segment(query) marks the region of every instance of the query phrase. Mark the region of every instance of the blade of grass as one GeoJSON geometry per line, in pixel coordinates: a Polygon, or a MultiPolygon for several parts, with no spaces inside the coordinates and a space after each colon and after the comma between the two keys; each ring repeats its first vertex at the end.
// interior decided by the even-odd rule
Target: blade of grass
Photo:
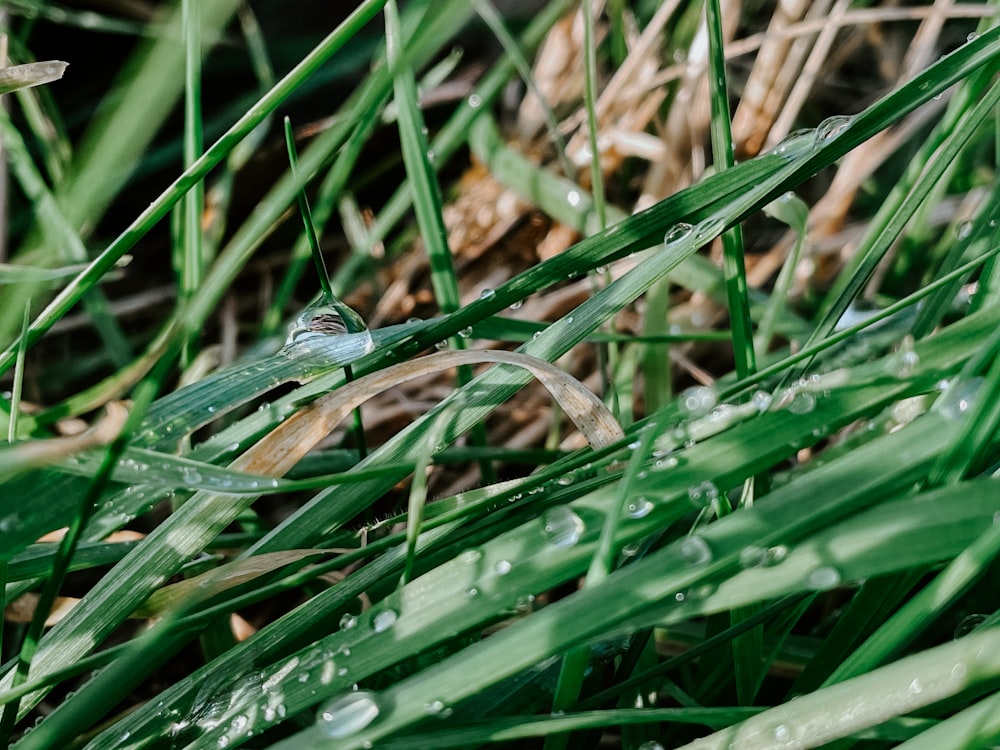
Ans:
{"type": "MultiPolygon", "coordinates": [[[[10,398],[10,411],[8,419],[7,441],[12,444],[16,442],[18,435],[18,420],[20,415],[25,369],[26,346],[22,343],[18,350],[10,398]]],[[[30,299],[25,308],[22,323],[22,334],[27,328],[30,318],[30,299]]],[[[6,582],[5,577],[0,580],[4,586],[6,582]]]]}
{"type": "MultiPolygon", "coordinates": [[[[201,19],[192,0],[181,0],[181,21],[184,43],[184,116],[183,165],[185,170],[189,170],[203,152],[203,136],[201,102],[201,19]]],[[[178,299],[183,305],[199,291],[207,261],[204,255],[203,239],[201,223],[205,197],[204,180],[198,180],[182,199],[183,231],[181,262],[179,270],[178,299]]],[[[181,355],[181,366],[185,368],[191,364],[198,350],[197,341],[193,336],[185,340],[181,355]]]]}
{"type": "MultiPolygon", "coordinates": [[[[324,302],[334,306],[340,312],[347,334],[356,334],[363,333],[357,327],[352,315],[348,314],[343,305],[334,293],[319,243],[304,185],[297,176],[298,158],[290,120],[287,116],[284,121],[285,138],[292,177],[300,186],[296,196],[304,227],[305,234],[322,288],[324,302]]],[[[361,412],[358,408],[354,413],[354,429],[359,451],[360,458],[364,458],[367,451],[361,412]]],[[[345,382],[350,383],[353,379],[353,371],[349,363],[344,368],[345,382]]]]}

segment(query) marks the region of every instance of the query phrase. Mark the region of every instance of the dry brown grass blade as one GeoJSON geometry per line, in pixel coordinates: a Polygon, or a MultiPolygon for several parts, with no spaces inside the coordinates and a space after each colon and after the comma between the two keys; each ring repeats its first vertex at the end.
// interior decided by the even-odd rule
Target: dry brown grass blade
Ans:
{"type": "Polygon", "coordinates": [[[576,379],[546,361],[520,353],[500,351],[448,351],[435,353],[412,361],[401,363],[361,378],[317,400],[292,416],[251,448],[233,464],[233,468],[253,473],[276,476],[284,474],[324,438],[357,407],[388,388],[428,375],[463,365],[494,363],[514,365],[527,370],[546,387],[565,413],[594,448],[610,445],[624,436],[623,430],[605,405],[576,379]]]}
{"type": "Polygon", "coordinates": [[[125,424],[127,410],[121,402],[110,402],[105,406],[106,414],[91,427],[79,435],[41,440],[32,440],[14,444],[3,451],[3,457],[0,461],[0,481],[33,468],[49,465],[81,451],[108,444],[116,438],[125,424]]]}
{"type": "MultiPolygon", "coordinates": [[[[810,3],[803,0],[784,0],[779,2],[768,27],[766,39],[759,50],[752,70],[745,85],[742,97],[733,117],[732,127],[734,143],[741,154],[752,156],[759,152],[786,97],[791,83],[790,77],[798,72],[802,63],[803,48],[808,44],[807,37],[793,40],[776,33],[800,20],[810,11],[810,3]]],[[[823,0],[811,5],[824,15],[829,6],[828,0],[823,0]]]]}

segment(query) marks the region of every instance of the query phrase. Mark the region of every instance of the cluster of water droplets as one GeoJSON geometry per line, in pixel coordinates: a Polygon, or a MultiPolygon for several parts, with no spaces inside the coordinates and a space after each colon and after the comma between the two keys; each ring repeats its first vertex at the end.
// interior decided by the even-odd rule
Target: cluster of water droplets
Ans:
{"type": "Polygon", "coordinates": [[[791,132],[768,152],[789,160],[803,157],[841,135],[851,124],[854,118],[850,116],[833,116],[824,120],[814,129],[802,129],[791,132]]]}

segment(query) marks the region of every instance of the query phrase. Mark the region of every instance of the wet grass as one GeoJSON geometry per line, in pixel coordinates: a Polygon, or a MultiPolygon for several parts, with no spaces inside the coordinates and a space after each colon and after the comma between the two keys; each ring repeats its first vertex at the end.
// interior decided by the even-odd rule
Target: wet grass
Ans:
{"type": "MultiPolygon", "coordinates": [[[[502,18],[488,4],[364,2],[284,74],[271,74],[268,27],[234,2],[214,0],[157,17],[87,133],[64,129],[54,82],[17,92],[2,120],[15,206],[33,219],[7,222],[10,263],[0,267],[6,445],[0,448],[0,569],[5,585],[0,731],[19,748],[516,746],[657,748],[867,746],[974,748],[999,737],[996,574],[1000,539],[996,430],[1000,409],[996,68],[1000,39],[991,17],[944,20],[925,8],[918,35],[881,6],[836,27],[840,7],[796,49],[762,15],[730,28],[728,4],[648,10],[616,1],[588,21],[568,2],[550,2],[529,19],[502,18]],[[341,60],[346,97],[316,126],[292,128],[300,153],[271,180],[253,171],[284,139],[271,121],[341,60]],[[213,60],[199,50],[240,48],[261,92],[222,128],[202,110],[213,60]],[[864,33],[876,28],[910,50],[889,81],[853,68],[832,42],[872,55],[864,33]],[[157,275],[157,247],[178,294],[143,307],[152,324],[130,320],[117,280],[136,288],[157,275]],[[448,50],[476,28],[502,39],[476,80],[448,50]],[[130,214],[130,190],[142,190],[165,142],[177,148],[162,190],[130,214]],[[274,256],[263,301],[245,290],[256,260],[274,256]],[[836,80],[872,90],[865,102],[837,99],[836,80]],[[488,195],[456,221],[449,212],[475,189],[488,195]],[[66,324],[80,309],[87,338],[67,343],[66,324]],[[240,207],[240,187],[267,183],[249,212],[240,207]],[[487,214],[487,241],[459,234],[487,214]],[[510,80],[531,74],[514,112],[510,80]],[[435,107],[432,95],[457,82],[460,94],[435,107]],[[733,56],[759,50],[748,70],[733,56]],[[772,100],[758,108],[761,75],[772,100]],[[479,166],[455,180],[470,154],[479,166]]],[[[35,32],[14,14],[11,51],[27,63],[35,32]]],[[[142,24],[98,15],[100,28],[135,35],[142,24]]]]}

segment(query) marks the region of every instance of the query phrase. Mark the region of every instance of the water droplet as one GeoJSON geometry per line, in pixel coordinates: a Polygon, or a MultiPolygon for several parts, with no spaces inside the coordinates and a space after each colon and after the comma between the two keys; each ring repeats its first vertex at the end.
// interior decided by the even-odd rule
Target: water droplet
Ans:
{"type": "Polygon", "coordinates": [[[444,702],[438,699],[425,703],[424,708],[425,712],[430,715],[437,716],[444,712],[446,707],[444,702]]]}
{"type": "Polygon", "coordinates": [[[664,244],[669,247],[671,245],[681,241],[688,237],[691,233],[693,228],[691,224],[684,222],[680,222],[671,227],[664,235],[664,244]]]}
{"type": "Polygon", "coordinates": [[[557,484],[563,486],[567,486],[571,485],[574,481],[574,477],[570,474],[560,476],[557,480],[557,484]]]}
{"type": "Polygon", "coordinates": [[[806,414],[814,410],[816,405],[816,396],[808,392],[796,392],[793,397],[787,408],[793,414],[799,415],[806,414]]]}
{"type": "Polygon", "coordinates": [[[535,331],[532,336],[532,340],[538,339],[542,334],[542,332],[540,331],[535,331]]]}
{"type": "Polygon", "coordinates": [[[959,638],[972,632],[986,621],[987,616],[983,614],[971,614],[962,619],[955,628],[954,637],[959,638]]]}
{"type": "Polygon", "coordinates": [[[380,709],[374,695],[368,691],[358,691],[333,699],[321,708],[317,720],[318,728],[329,738],[344,738],[355,734],[366,728],[378,717],[380,709]]]}
{"type": "Polygon", "coordinates": [[[521,308],[523,305],[523,300],[518,300],[514,302],[509,306],[509,309],[513,310],[517,310],[521,308]]]}
{"type": "Polygon", "coordinates": [[[394,625],[398,618],[398,613],[392,609],[385,609],[374,615],[371,622],[371,626],[374,631],[378,633],[384,632],[388,630],[394,625]]]}
{"type": "Polygon", "coordinates": [[[963,662],[956,662],[952,667],[950,675],[953,680],[962,680],[966,677],[968,670],[967,665],[963,662]]]}
{"type": "Polygon", "coordinates": [[[915,695],[923,692],[923,687],[921,682],[918,678],[914,678],[908,686],[908,690],[910,693],[915,695]]]}
{"type": "Polygon", "coordinates": [[[481,291],[480,295],[480,299],[486,300],[494,297],[496,293],[492,288],[486,288],[481,291]]]}
{"type": "Polygon", "coordinates": [[[467,102],[470,107],[474,109],[478,108],[482,105],[482,101],[481,97],[477,94],[471,94],[468,98],[467,102]]]}
{"type": "Polygon", "coordinates": [[[708,544],[701,536],[695,535],[686,538],[682,541],[679,550],[682,557],[686,562],[692,565],[701,565],[710,562],[712,558],[712,552],[708,544]]]}
{"type": "Polygon", "coordinates": [[[770,152],[786,159],[791,159],[799,157],[811,151],[816,141],[815,131],[812,129],[800,129],[790,133],[777,144],[770,152]]]}
{"type": "Polygon", "coordinates": [[[466,597],[472,598],[478,595],[480,593],[476,587],[470,587],[466,592],[466,597]]]}
{"type": "Polygon", "coordinates": [[[914,373],[919,364],[920,358],[914,347],[914,340],[911,335],[907,335],[903,339],[896,353],[891,359],[891,365],[894,373],[897,377],[904,378],[908,377],[914,373]]]}
{"type": "Polygon", "coordinates": [[[462,552],[458,557],[459,561],[465,564],[473,564],[482,559],[482,552],[477,549],[469,549],[462,552]]]}
{"type": "Polygon", "coordinates": [[[571,509],[566,506],[556,506],[549,509],[542,515],[543,531],[544,536],[555,546],[561,548],[571,547],[579,541],[585,529],[585,525],[581,518],[571,509]]]}
{"type": "Polygon", "coordinates": [[[970,220],[959,224],[955,227],[956,235],[958,240],[965,240],[972,234],[973,224],[970,220]]]}
{"type": "Polygon", "coordinates": [[[514,604],[514,613],[520,616],[524,616],[531,613],[534,609],[534,605],[535,599],[534,595],[529,594],[527,595],[517,597],[514,604]]]}
{"type": "Polygon", "coordinates": [[[786,725],[782,724],[774,727],[773,734],[774,738],[777,742],[786,743],[792,739],[792,732],[786,725]]]}
{"type": "Polygon", "coordinates": [[[695,228],[695,237],[703,242],[707,242],[711,238],[713,238],[721,233],[724,229],[726,223],[724,219],[716,217],[710,217],[697,224],[695,228]]]}
{"type": "Polygon", "coordinates": [[[712,481],[706,480],[699,484],[689,487],[688,492],[689,499],[697,506],[701,507],[718,499],[719,495],[719,491],[712,481]]]}
{"type": "Polygon", "coordinates": [[[853,117],[849,116],[834,116],[826,119],[820,123],[815,132],[815,141],[816,145],[820,145],[837,137],[845,131],[853,121],[853,117]]]}
{"type": "Polygon", "coordinates": [[[197,470],[191,467],[185,466],[181,469],[182,480],[187,484],[190,485],[201,483],[203,478],[197,470]]]}
{"type": "Polygon", "coordinates": [[[823,566],[812,571],[809,575],[807,581],[807,585],[818,590],[827,590],[836,587],[841,581],[840,573],[835,568],[828,566],[823,566]]]}
{"type": "Polygon", "coordinates": [[[574,319],[573,316],[567,316],[565,319],[565,323],[568,324],[572,324],[574,319]]]}
{"type": "Polygon", "coordinates": [[[664,746],[658,742],[654,740],[650,740],[642,743],[638,746],[638,750],[664,750],[664,746]]]}
{"type": "Polygon", "coordinates": [[[339,626],[341,630],[347,630],[356,626],[358,617],[350,613],[346,613],[341,618],[339,622],[339,626]]]}
{"type": "Polygon", "coordinates": [[[446,350],[448,347],[448,340],[443,340],[435,343],[434,347],[438,350],[446,350]]]}
{"type": "Polygon", "coordinates": [[[970,43],[974,41],[978,38],[978,34],[975,32],[970,32],[967,36],[967,42],[971,42],[970,43]]]}
{"type": "Polygon", "coordinates": [[[501,560],[496,563],[494,570],[495,569],[496,574],[501,576],[506,575],[512,570],[512,564],[507,560],[501,560]]]}
{"type": "Polygon", "coordinates": [[[751,404],[760,412],[766,412],[772,403],[772,398],[771,394],[765,391],[756,391],[751,398],[751,404]]]}
{"type": "Polygon", "coordinates": [[[744,568],[749,568],[770,567],[780,563],[788,556],[788,548],[784,545],[778,545],[766,548],[750,545],[741,550],[739,558],[740,565],[744,568]]]}
{"type": "Polygon", "coordinates": [[[462,329],[458,332],[459,336],[463,338],[468,338],[472,335],[473,331],[472,327],[469,326],[462,329]]]}
{"type": "Polygon", "coordinates": [[[627,503],[626,508],[626,512],[630,519],[640,519],[646,517],[653,509],[654,505],[650,500],[644,497],[640,497],[627,503]]]}
{"type": "Polygon", "coordinates": [[[965,381],[955,383],[940,397],[935,405],[936,410],[947,419],[958,420],[976,403],[976,399],[983,383],[983,377],[975,377],[965,381]]]}
{"type": "Polygon", "coordinates": [[[572,190],[567,193],[566,197],[568,204],[572,207],[577,207],[581,202],[582,198],[580,193],[576,190],[572,190]]]}
{"type": "Polygon", "coordinates": [[[684,390],[680,395],[679,401],[681,410],[686,414],[693,417],[697,417],[708,413],[717,404],[717,393],[714,388],[706,386],[694,386],[684,390]]]}

